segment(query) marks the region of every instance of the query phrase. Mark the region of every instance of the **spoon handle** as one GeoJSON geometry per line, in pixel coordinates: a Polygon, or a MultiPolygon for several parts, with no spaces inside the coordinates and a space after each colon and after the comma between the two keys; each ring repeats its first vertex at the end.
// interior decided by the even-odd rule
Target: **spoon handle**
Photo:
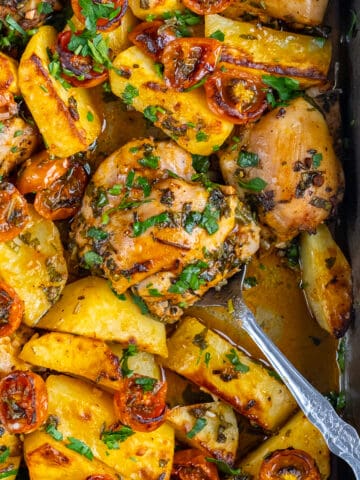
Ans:
{"type": "Polygon", "coordinates": [[[254,316],[240,297],[234,297],[233,302],[233,317],[249,335],[259,347],[272,365],[292,394],[308,419],[315,425],[322,434],[330,450],[349,464],[354,471],[356,479],[360,480],[360,439],[356,429],[340,418],[328,400],[321,394],[301,375],[263,331],[258,325],[254,316]]]}

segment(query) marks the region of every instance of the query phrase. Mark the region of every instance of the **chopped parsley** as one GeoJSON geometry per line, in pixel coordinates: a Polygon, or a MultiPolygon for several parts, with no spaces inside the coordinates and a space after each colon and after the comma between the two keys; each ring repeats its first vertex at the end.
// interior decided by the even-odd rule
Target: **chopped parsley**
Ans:
{"type": "Polygon", "coordinates": [[[225,38],[225,34],[220,30],[218,29],[210,35],[210,38],[212,38],[217,40],[223,42],[225,38]]]}
{"type": "Polygon", "coordinates": [[[238,183],[240,187],[255,192],[260,192],[267,186],[267,182],[262,179],[259,177],[255,177],[247,181],[243,180],[239,180],[238,183]]]}
{"type": "Polygon", "coordinates": [[[96,31],[97,25],[97,21],[100,19],[106,19],[110,21],[118,16],[121,12],[121,8],[114,8],[114,3],[112,2],[104,3],[91,0],[79,0],[79,4],[81,8],[81,12],[85,19],[85,26],[88,30],[92,31],[96,31]]]}
{"type": "Polygon", "coordinates": [[[205,279],[200,276],[203,271],[208,267],[208,264],[202,261],[195,262],[197,263],[187,265],[183,270],[178,278],[176,282],[171,285],[168,290],[171,293],[183,294],[188,290],[197,291],[199,287],[205,283],[205,279]]]}
{"type": "Polygon", "coordinates": [[[252,276],[249,276],[244,279],[243,285],[244,289],[249,289],[253,287],[257,286],[258,283],[256,277],[252,276]]]}
{"type": "Polygon", "coordinates": [[[23,130],[16,130],[14,133],[13,137],[15,138],[23,135],[23,130]]]}
{"type": "Polygon", "coordinates": [[[210,161],[208,156],[199,155],[195,154],[192,154],[192,165],[196,172],[201,173],[207,173],[210,167],[210,161]]]}
{"type": "Polygon", "coordinates": [[[11,469],[6,471],[0,472],[0,479],[2,479],[6,478],[10,476],[16,476],[18,472],[18,469],[11,469]]]}
{"type": "Polygon", "coordinates": [[[89,460],[93,460],[94,456],[91,450],[85,443],[80,440],[73,437],[69,437],[66,439],[70,442],[67,444],[65,444],[66,448],[67,448],[76,452],[84,456],[89,460]]]}
{"type": "Polygon", "coordinates": [[[100,438],[105,444],[109,450],[119,449],[119,443],[121,443],[128,439],[128,438],[136,433],[129,427],[124,425],[118,430],[111,431],[103,431],[100,438]]]}
{"type": "Polygon", "coordinates": [[[3,133],[4,131],[5,126],[3,122],[0,122],[0,133],[3,133]]]}
{"type": "Polygon", "coordinates": [[[158,112],[163,114],[167,112],[161,107],[159,106],[148,106],[144,109],[143,114],[145,118],[153,123],[157,121],[158,120],[157,115],[158,112]]]}
{"type": "Polygon", "coordinates": [[[101,256],[102,255],[100,255],[93,251],[87,251],[83,256],[83,260],[86,268],[92,268],[101,264],[103,260],[101,256]]]}
{"type": "Polygon", "coordinates": [[[153,297],[161,297],[162,295],[162,294],[159,290],[155,288],[150,288],[149,286],[148,291],[149,295],[153,297]]]}
{"type": "Polygon", "coordinates": [[[58,422],[51,416],[50,416],[47,423],[45,428],[45,432],[51,436],[51,437],[57,441],[62,441],[63,439],[63,434],[58,430],[57,429],[57,424],[58,422]]]}
{"type": "Polygon", "coordinates": [[[243,373],[247,373],[250,369],[249,367],[241,362],[237,353],[233,347],[230,351],[230,353],[226,355],[226,357],[231,363],[234,367],[235,371],[243,373]]]}
{"type": "Polygon", "coordinates": [[[233,476],[240,475],[242,473],[240,468],[236,469],[231,468],[226,462],[213,458],[209,457],[205,457],[206,461],[216,464],[217,467],[219,471],[225,474],[230,475],[235,475],[233,476]]]}
{"type": "Polygon", "coordinates": [[[345,369],[345,363],[346,347],[345,340],[343,339],[339,341],[339,343],[337,351],[337,362],[341,373],[344,373],[345,369]]]}
{"type": "Polygon", "coordinates": [[[205,352],[204,361],[204,362],[207,368],[208,366],[209,368],[209,363],[211,359],[211,355],[210,352],[205,352]]]}
{"type": "Polygon", "coordinates": [[[142,390],[145,392],[152,392],[158,380],[150,377],[143,376],[135,379],[135,384],[141,386],[142,390]]]}
{"type": "Polygon", "coordinates": [[[165,12],[162,16],[166,23],[167,23],[175,28],[176,36],[181,37],[188,37],[192,35],[192,33],[189,27],[197,25],[201,22],[202,18],[194,13],[190,9],[186,9],[183,11],[177,10],[175,11],[165,12]]]}
{"type": "Polygon", "coordinates": [[[193,427],[186,435],[187,438],[192,439],[201,431],[204,429],[207,424],[207,420],[205,418],[201,417],[202,418],[197,418],[193,427]]]}
{"type": "Polygon", "coordinates": [[[208,140],[209,136],[209,135],[202,131],[198,131],[200,132],[197,132],[195,137],[197,142],[204,142],[208,140]]]}
{"type": "Polygon", "coordinates": [[[319,152],[312,154],[312,164],[314,168],[319,168],[323,159],[323,157],[322,153],[317,153],[319,152]]]}
{"type": "Polygon", "coordinates": [[[243,168],[256,167],[259,165],[259,156],[255,153],[247,151],[240,151],[238,156],[237,163],[239,166],[243,168]]]}
{"type": "Polygon", "coordinates": [[[107,190],[109,194],[116,196],[120,194],[122,191],[122,185],[118,184],[114,184],[112,187],[107,190]]]}
{"type": "Polygon", "coordinates": [[[148,197],[150,195],[151,191],[151,186],[148,181],[145,177],[138,177],[136,180],[136,187],[140,187],[143,191],[144,197],[148,197]]]}
{"type": "Polygon", "coordinates": [[[149,154],[146,154],[143,158],[138,160],[138,163],[143,166],[149,168],[153,169],[157,169],[159,165],[159,163],[160,157],[149,154]]]}
{"type": "Polygon", "coordinates": [[[269,86],[272,90],[267,93],[267,100],[269,104],[273,107],[283,105],[287,105],[287,101],[300,95],[300,86],[299,81],[286,77],[277,77],[269,75],[263,75],[262,78],[263,83],[269,86]],[[275,96],[273,92],[276,92],[277,100],[275,96]]]}
{"type": "Polygon", "coordinates": [[[128,359],[138,353],[138,350],[136,345],[130,344],[127,349],[123,349],[122,357],[120,359],[120,364],[121,372],[123,377],[130,377],[132,376],[134,372],[129,368],[128,363],[128,359]]]}
{"type": "Polygon", "coordinates": [[[40,2],[37,6],[37,13],[47,15],[53,12],[53,8],[51,4],[47,2],[40,2]]]}
{"type": "Polygon", "coordinates": [[[150,217],[143,221],[138,221],[134,222],[133,227],[133,236],[135,237],[139,236],[145,232],[148,229],[152,227],[157,225],[166,224],[170,221],[170,217],[168,212],[163,212],[163,213],[150,217]]]}
{"type": "Polygon", "coordinates": [[[93,122],[94,118],[94,116],[92,112],[90,111],[88,111],[87,114],[87,119],[89,122],[93,122]]]}
{"type": "Polygon", "coordinates": [[[339,412],[343,410],[344,409],[346,405],[346,401],[345,394],[343,391],[339,392],[331,391],[326,396],[326,397],[334,408],[335,408],[335,410],[339,412]]]}
{"type": "Polygon", "coordinates": [[[130,84],[127,84],[125,87],[124,91],[121,96],[122,99],[124,103],[128,105],[132,105],[133,101],[133,99],[139,96],[139,91],[137,88],[130,84]]]}
{"type": "Polygon", "coordinates": [[[109,234],[105,231],[99,228],[93,227],[91,227],[87,230],[86,235],[86,236],[95,240],[102,241],[100,240],[105,240],[108,238],[109,234]]]}
{"type": "Polygon", "coordinates": [[[0,464],[3,463],[9,458],[10,454],[10,448],[4,445],[0,447],[0,464]]]}
{"type": "Polygon", "coordinates": [[[143,315],[146,315],[150,313],[148,308],[145,302],[140,296],[136,295],[133,293],[131,293],[131,297],[133,301],[138,307],[143,315]]]}

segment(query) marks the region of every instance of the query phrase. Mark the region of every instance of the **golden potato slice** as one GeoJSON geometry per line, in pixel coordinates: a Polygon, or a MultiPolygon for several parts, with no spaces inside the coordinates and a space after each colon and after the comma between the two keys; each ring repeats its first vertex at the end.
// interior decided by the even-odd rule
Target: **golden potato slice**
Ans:
{"type": "Polygon", "coordinates": [[[344,184],[342,167],[335,154],[330,133],[325,120],[321,113],[303,98],[297,98],[287,106],[276,108],[261,118],[255,126],[246,133],[235,149],[230,149],[221,156],[220,164],[223,175],[227,181],[237,187],[240,197],[252,192],[258,206],[259,219],[275,233],[278,242],[288,241],[304,230],[312,231],[331,214],[334,206],[342,199],[344,184]],[[246,163],[251,155],[251,164],[246,163]]]}
{"type": "Polygon", "coordinates": [[[45,219],[35,212],[33,208],[29,206],[30,219],[27,225],[20,235],[8,242],[0,242],[0,277],[12,287],[23,301],[25,306],[24,323],[33,327],[37,322],[58,299],[67,280],[67,268],[62,246],[57,228],[53,222],[45,219]]]}
{"type": "Polygon", "coordinates": [[[302,280],[307,299],[314,316],[319,325],[337,338],[343,336],[349,326],[352,301],[352,287],[351,268],[340,248],[334,240],[327,226],[323,224],[318,226],[315,234],[302,233],[300,240],[300,255],[302,271],[302,280]]]}
{"type": "Polygon", "coordinates": [[[225,462],[231,465],[234,463],[238,446],[239,434],[236,417],[231,407],[221,401],[215,402],[175,407],[167,414],[167,420],[175,430],[175,435],[181,442],[203,451],[209,456],[225,462]]]}
{"type": "Polygon", "coordinates": [[[0,90],[5,90],[10,92],[15,95],[19,95],[20,94],[18,78],[18,62],[14,59],[10,57],[2,52],[0,52],[0,90]]]}
{"type": "Polygon", "coordinates": [[[139,309],[128,296],[123,300],[118,299],[109,286],[106,280],[95,277],[86,277],[66,286],[60,299],[54,306],[40,321],[37,326],[44,329],[65,332],[106,341],[115,341],[124,345],[131,344],[137,345],[138,349],[163,356],[167,356],[167,350],[164,324],[142,314],[139,309]]]}
{"type": "Polygon", "coordinates": [[[266,430],[273,430],[283,423],[296,407],[296,403],[285,386],[272,376],[269,370],[240,351],[234,349],[232,345],[213,331],[209,330],[195,318],[186,317],[168,341],[169,357],[162,362],[166,367],[177,372],[228,403],[252,422],[266,430]]]}
{"type": "Polygon", "coordinates": [[[160,78],[155,69],[153,61],[138,48],[134,46],[120,53],[114,61],[114,66],[122,73],[120,74],[115,70],[110,71],[110,80],[111,88],[114,94],[124,99],[138,111],[143,112],[148,107],[155,107],[157,111],[157,121],[153,122],[182,147],[193,154],[208,155],[222,145],[233,129],[233,124],[218,117],[211,112],[207,105],[204,93],[201,88],[186,92],[175,92],[165,86],[164,80],[160,78]]]}
{"type": "Polygon", "coordinates": [[[180,11],[184,9],[183,3],[179,0],[129,0],[129,6],[136,17],[145,20],[149,15],[157,17],[167,12],[174,11],[180,11]]]}
{"type": "Polygon", "coordinates": [[[253,15],[268,15],[275,18],[279,18],[289,23],[294,22],[309,25],[319,25],[322,21],[328,4],[328,0],[266,0],[266,2],[255,2],[252,0],[235,0],[224,12],[225,17],[233,18],[237,18],[245,13],[253,15]]]}
{"type": "Polygon", "coordinates": [[[326,82],[327,75],[331,60],[331,40],[320,41],[317,37],[307,36],[281,30],[270,29],[257,24],[249,23],[231,19],[218,15],[206,15],[205,20],[205,36],[211,36],[217,29],[224,33],[224,46],[231,47],[227,55],[225,50],[222,56],[222,60],[229,61],[245,68],[250,68],[255,75],[257,71],[262,74],[272,74],[293,77],[301,81],[307,86],[326,82]]]}
{"type": "Polygon", "coordinates": [[[110,448],[101,434],[111,426],[117,424],[117,429],[121,428],[114,413],[112,396],[82,381],[64,376],[49,376],[46,382],[49,398],[48,415],[55,415],[58,421],[57,429],[63,436],[64,442],[69,437],[73,437],[83,442],[89,447],[95,458],[112,468],[123,477],[138,480],[146,479],[150,480],[169,479],[174,448],[174,433],[171,427],[164,424],[151,433],[135,432],[119,443],[119,448],[110,448]]]}
{"type": "Polygon", "coordinates": [[[50,62],[47,51],[55,45],[57,35],[56,30],[50,26],[42,26],[30,40],[21,59],[19,69],[19,83],[21,92],[30,111],[33,116],[38,127],[43,136],[50,153],[60,157],[66,157],[87,149],[90,144],[96,139],[101,130],[101,119],[98,114],[95,102],[89,89],[77,88],[66,89],[50,74],[48,66],[50,62]]]}
{"type": "Polygon", "coordinates": [[[303,450],[313,457],[320,471],[322,480],[328,479],[330,475],[330,454],[326,444],[320,432],[310,423],[302,412],[299,412],[284,425],[275,436],[271,437],[255,450],[241,460],[240,465],[244,472],[258,478],[259,470],[262,462],[265,457],[277,449],[282,449],[293,448],[303,450]]]}
{"type": "Polygon", "coordinates": [[[92,475],[108,475],[110,480],[119,480],[115,470],[95,458],[90,460],[79,453],[67,448],[63,442],[57,441],[47,434],[38,430],[24,437],[25,461],[27,466],[32,480],[62,480],[86,479],[92,475]]]}

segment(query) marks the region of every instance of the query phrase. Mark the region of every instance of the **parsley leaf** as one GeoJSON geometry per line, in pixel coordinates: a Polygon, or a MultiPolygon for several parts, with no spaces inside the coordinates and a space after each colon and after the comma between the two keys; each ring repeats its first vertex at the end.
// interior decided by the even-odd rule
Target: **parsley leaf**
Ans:
{"type": "Polygon", "coordinates": [[[240,167],[244,168],[253,167],[257,167],[259,164],[259,156],[255,153],[247,151],[240,151],[238,156],[237,163],[240,167]]]}
{"type": "Polygon", "coordinates": [[[229,354],[225,355],[228,360],[229,360],[234,367],[236,372],[246,373],[251,369],[246,365],[241,362],[237,353],[234,348],[232,348],[229,354]]]}
{"type": "Polygon", "coordinates": [[[107,232],[99,228],[93,227],[91,227],[87,230],[86,235],[86,236],[95,240],[100,240],[98,241],[105,240],[109,237],[107,236],[109,236],[107,232]]]}
{"type": "Polygon", "coordinates": [[[154,123],[155,122],[158,120],[157,116],[157,112],[164,114],[166,112],[165,111],[162,107],[158,106],[148,106],[144,109],[143,113],[144,117],[150,121],[154,123]]]}
{"type": "Polygon", "coordinates": [[[242,473],[240,468],[236,469],[231,468],[227,463],[221,460],[209,457],[205,457],[206,461],[213,463],[215,463],[219,471],[228,475],[239,475],[242,473]]]}
{"type": "Polygon", "coordinates": [[[205,279],[200,277],[200,275],[208,266],[208,264],[202,261],[195,262],[197,263],[187,265],[183,270],[180,275],[177,281],[170,286],[168,290],[171,293],[176,293],[181,294],[185,293],[189,289],[196,291],[199,287],[205,283],[205,279]]]}
{"type": "Polygon", "coordinates": [[[223,42],[225,38],[225,34],[220,30],[218,29],[210,35],[210,38],[212,38],[217,40],[223,42]]]}
{"type": "Polygon", "coordinates": [[[144,376],[135,379],[135,384],[141,386],[144,392],[150,392],[154,390],[155,385],[157,382],[157,380],[153,378],[144,376]]]}
{"type": "Polygon", "coordinates": [[[128,359],[138,353],[138,350],[136,345],[130,344],[127,349],[123,349],[123,353],[121,357],[119,363],[120,361],[121,372],[124,378],[125,377],[131,377],[133,374],[133,370],[130,369],[128,365],[128,359]]]}
{"type": "Polygon", "coordinates": [[[138,163],[143,166],[149,168],[154,169],[158,169],[160,157],[154,155],[148,154],[143,157],[143,158],[138,160],[138,163]]]}
{"type": "Polygon", "coordinates": [[[10,455],[10,451],[9,447],[8,447],[4,445],[0,447],[0,464],[5,462],[9,457],[10,455]]]}
{"type": "Polygon", "coordinates": [[[262,78],[263,83],[269,86],[276,92],[280,102],[276,102],[275,98],[271,93],[266,97],[271,106],[274,107],[278,105],[284,105],[284,101],[285,102],[300,95],[300,86],[299,81],[286,77],[277,77],[269,75],[263,75],[262,78]]]}
{"type": "Polygon", "coordinates": [[[188,433],[187,431],[186,437],[190,439],[193,439],[200,431],[204,429],[207,424],[207,420],[206,419],[201,417],[202,418],[197,418],[193,427],[188,433]]]}
{"type": "Polygon", "coordinates": [[[122,443],[135,433],[130,427],[123,425],[119,430],[109,431],[105,431],[101,433],[101,439],[106,445],[109,450],[115,449],[119,449],[119,443],[122,443]]]}
{"type": "Polygon", "coordinates": [[[148,229],[156,225],[166,224],[170,221],[170,217],[168,212],[164,212],[160,214],[150,217],[143,221],[138,221],[134,222],[133,227],[133,233],[134,237],[140,236],[142,234],[148,229]]]}
{"type": "Polygon", "coordinates": [[[87,251],[83,256],[83,260],[86,268],[91,268],[101,264],[103,260],[101,256],[95,252],[93,251],[87,251]]]}
{"type": "Polygon", "coordinates": [[[196,154],[192,154],[192,165],[196,172],[201,173],[207,173],[210,167],[210,161],[208,156],[205,156],[196,154]]]}
{"type": "Polygon", "coordinates": [[[37,11],[39,14],[43,14],[45,15],[49,14],[53,12],[53,8],[51,4],[47,2],[40,2],[37,6],[37,11]]]}
{"type": "Polygon", "coordinates": [[[47,433],[53,438],[58,441],[62,441],[63,439],[63,434],[59,431],[57,429],[57,425],[53,422],[49,423],[48,423],[45,428],[45,432],[47,433]]]}
{"type": "Polygon", "coordinates": [[[19,470],[17,469],[10,469],[12,470],[8,470],[4,472],[1,472],[0,475],[0,479],[2,479],[6,478],[10,476],[16,476],[19,470]]]}
{"type": "Polygon", "coordinates": [[[132,105],[133,101],[134,98],[139,96],[139,92],[137,88],[130,84],[127,84],[125,87],[124,92],[123,92],[121,97],[124,103],[128,105],[132,105]]]}
{"type": "Polygon", "coordinates": [[[143,315],[146,315],[150,313],[148,308],[144,300],[139,296],[131,292],[131,297],[133,301],[138,307],[143,315]]]}
{"type": "Polygon", "coordinates": [[[68,437],[67,439],[70,443],[66,444],[65,447],[76,452],[84,456],[89,460],[93,460],[94,456],[91,450],[85,443],[80,440],[73,437],[68,437]]]}

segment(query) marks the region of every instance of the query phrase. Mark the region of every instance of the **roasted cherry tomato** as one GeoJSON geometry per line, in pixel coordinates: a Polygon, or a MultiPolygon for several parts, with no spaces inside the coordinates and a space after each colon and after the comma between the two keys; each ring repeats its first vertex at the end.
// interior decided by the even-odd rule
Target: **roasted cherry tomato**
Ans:
{"type": "Polygon", "coordinates": [[[205,15],[219,13],[225,10],[232,2],[232,0],[183,0],[183,3],[187,8],[200,15],[205,15]]]}
{"type": "MultiPolygon", "coordinates": [[[[127,0],[113,0],[115,1],[101,0],[97,1],[93,0],[93,11],[97,17],[96,26],[98,31],[111,31],[118,27],[127,9],[128,4],[127,0]]],[[[85,18],[82,13],[82,9],[79,0],[71,0],[71,4],[75,17],[83,23],[85,23],[85,18]]]]}
{"type": "Polygon", "coordinates": [[[27,223],[29,218],[28,215],[28,209],[27,202],[14,185],[8,182],[0,182],[0,242],[8,241],[14,238],[23,230],[27,223]]]}
{"type": "Polygon", "coordinates": [[[78,55],[68,49],[68,46],[71,39],[72,35],[80,35],[81,32],[72,33],[71,31],[66,31],[59,34],[57,40],[56,50],[59,56],[62,69],[70,72],[74,75],[67,74],[62,71],[61,76],[73,86],[77,87],[90,88],[98,85],[104,82],[108,77],[108,70],[102,65],[95,64],[94,60],[89,56],[78,55]]]}
{"type": "Polygon", "coordinates": [[[297,449],[288,448],[283,450],[276,450],[269,456],[263,460],[259,473],[259,480],[284,479],[290,478],[290,476],[299,480],[320,480],[321,478],[318,468],[313,458],[309,454],[304,451],[297,449]]]}
{"type": "Polygon", "coordinates": [[[243,70],[234,68],[223,72],[219,70],[209,77],[205,84],[205,88],[206,96],[209,108],[216,114],[224,119],[236,124],[245,124],[257,120],[262,114],[267,107],[266,94],[264,87],[260,79],[242,71],[243,70]]]}
{"type": "Polygon", "coordinates": [[[41,426],[47,418],[48,399],[46,386],[42,378],[38,375],[30,371],[14,371],[0,380],[0,421],[6,430],[11,433],[15,434],[32,432],[41,426]]]}
{"type": "Polygon", "coordinates": [[[60,220],[68,218],[76,213],[80,207],[87,182],[87,175],[83,167],[77,163],[69,167],[65,174],[58,178],[48,186],[49,187],[38,192],[35,197],[34,207],[38,213],[47,219],[54,220],[60,220]]]}
{"type": "Polygon", "coordinates": [[[0,121],[5,120],[10,118],[18,113],[18,105],[16,102],[12,93],[5,90],[0,90],[0,121]]]}
{"type": "Polygon", "coordinates": [[[8,336],[15,332],[20,325],[24,312],[24,306],[22,301],[17,294],[14,289],[4,282],[0,280],[0,337],[8,336]]]}
{"type": "Polygon", "coordinates": [[[195,449],[184,450],[175,452],[174,457],[171,478],[174,480],[219,480],[219,478],[216,466],[205,459],[205,455],[199,450],[195,449]]]}
{"type": "Polygon", "coordinates": [[[64,159],[59,158],[51,159],[48,152],[45,150],[26,161],[19,173],[16,185],[21,194],[25,195],[25,194],[42,190],[49,187],[52,183],[66,173],[70,166],[70,160],[66,158],[64,159]]]}
{"type": "Polygon", "coordinates": [[[148,432],[157,429],[165,420],[165,416],[167,408],[165,404],[167,388],[167,383],[149,377],[133,374],[131,377],[123,378],[121,388],[114,394],[114,403],[115,411],[120,422],[138,431],[148,432]]]}
{"type": "Polygon", "coordinates": [[[175,31],[162,20],[157,20],[150,22],[142,22],[133,29],[128,36],[129,40],[155,61],[158,62],[161,60],[162,53],[166,45],[177,38],[175,31]]]}
{"type": "Polygon", "coordinates": [[[221,43],[214,39],[208,38],[200,38],[192,37],[190,38],[179,38],[171,42],[165,47],[162,57],[162,62],[164,65],[164,77],[168,86],[179,91],[183,91],[195,85],[207,75],[214,71],[221,51],[221,43]]]}

